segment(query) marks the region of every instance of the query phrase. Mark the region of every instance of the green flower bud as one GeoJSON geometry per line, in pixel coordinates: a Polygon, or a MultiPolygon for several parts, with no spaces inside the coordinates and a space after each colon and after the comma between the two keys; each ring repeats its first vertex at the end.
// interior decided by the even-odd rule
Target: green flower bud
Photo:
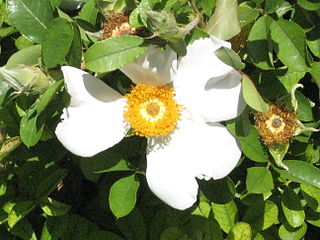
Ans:
{"type": "Polygon", "coordinates": [[[147,17],[148,28],[149,27],[151,31],[153,31],[155,36],[158,36],[162,38],[171,42],[176,42],[181,40],[181,37],[179,33],[179,28],[177,24],[176,20],[173,14],[165,11],[155,12],[157,11],[146,11],[145,13],[147,17]]]}
{"type": "Polygon", "coordinates": [[[51,82],[50,78],[44,73],[43,73],[39,67],[31,66],[20,65],[13,68],[8,69],[4,67],[0,67],[0,77],[12,87],[20,93],[31,94],[37,94],[42,92],[50,86],[51,82]]]}

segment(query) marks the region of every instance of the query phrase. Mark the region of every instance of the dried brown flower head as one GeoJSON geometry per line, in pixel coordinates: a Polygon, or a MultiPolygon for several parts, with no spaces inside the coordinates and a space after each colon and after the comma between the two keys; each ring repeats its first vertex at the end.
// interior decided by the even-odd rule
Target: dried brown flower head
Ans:
{"type": "Polygon", "coordinates": [[[265,145],[270,146],[277,144],[285,144],[290,141],[294,135],[297,124],[296,112],[289,112],[282,107],[274,104],[270,104],[268,113],[259,112],[254,116],[255,124],[261,137],[261,139],[265,145]]]}
{"type": "Polygon", "coordinates": [[[123,13],[115,13],[111,15],[110,15],[107,22],[104,25],[104,32],[102,38],[102,39],[106,39],[114,36],[127,35],[134,35],[136,32],[135,28],[131,28],[129,24],[129,18],[123,13]]]}

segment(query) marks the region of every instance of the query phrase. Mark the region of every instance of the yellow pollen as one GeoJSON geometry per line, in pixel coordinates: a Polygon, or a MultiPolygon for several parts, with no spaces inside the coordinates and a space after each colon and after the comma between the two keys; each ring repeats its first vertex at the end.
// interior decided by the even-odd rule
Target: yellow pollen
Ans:
{"type": "Polygon", "coordinates": [[[154,137],[165,136],[172,132],[176,126],[177,121],[180,119],[182,108],[182,106],[178,104],[174,98],[175,94],[172,88],[165,86],[155,87],[142,84],[139,84],[134,87],[130,93],[124,96],[127,100],[127,103],[124,114],[125,120],[131,127],[137,135],[145,137],[154,137]]]}

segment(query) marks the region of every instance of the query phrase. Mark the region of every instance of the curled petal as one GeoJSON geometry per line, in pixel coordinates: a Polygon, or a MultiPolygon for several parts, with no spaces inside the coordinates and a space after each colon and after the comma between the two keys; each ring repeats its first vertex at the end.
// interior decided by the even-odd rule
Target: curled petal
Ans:
{"type": "Polygon", "coordinates": [[[116,144],[123,138],[126,133],[123,120],[123,115],[124,101],[121,95],[96,78],[78,69],[70,67],[62,67],[68,91],[71,96],[71,103],[65,110],[61,117],[63,120],[58,125],[55,132],[59,141],[70,151],[77,155],[86,157],[94,155],[116,144]]]}
{"type": "Polygon", "coordinates": [[[120,69],[123,73],[127,75],[134,83],[139,84],[145,84],[155,86],[159,86],[164,85],[172,81],[172,75],[175,73],[177,64],[177,56],[175,52],[168,47],[164,50],[154,45],[150,45],[148,49],[144,54],[134,61],[126,65],[120,69]]]}
{"type": "Polygon", "coordinates": [[[203,85],[195,79],[193,85],[185,84],[181,81],[175,82],[175,89],[179,103],[189,110],[195,119],[199,119],[205,122],[217,122],[231,119],[236,117],[241,114],[245,106],[245,102],[242,95],[241,74],[234,70],[222,76],[220,76],[218,82],[216,77],[214,82],[208,81],[203,85]]]}
{"type": "Polygon", "coordinates": [[[196,199],[198,186],[194,177],[207,180],[211,178],[218,179],[222,178],[229,174],[236,165],[241,155],[241,152],[235,139],[227,130],[224,126],[218,124],[214,125],[207,125],[209,124],[195,122],[184,117],[179,124],[179,127],[171,134],[169,139],[165,146],[157,145],[153,145],[154,139],[149,139],[149,146],[152,146],[149,153],[147,156],[148,165],[147,170],[147,179],[150,189],[161,199],[169,205],[178,209],[185,209],[192,206],[196,199]]]}

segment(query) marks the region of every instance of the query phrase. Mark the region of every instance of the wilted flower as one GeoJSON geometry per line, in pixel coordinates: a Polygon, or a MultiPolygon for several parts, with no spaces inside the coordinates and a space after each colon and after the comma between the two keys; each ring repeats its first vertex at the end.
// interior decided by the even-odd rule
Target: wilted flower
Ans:
{"type": "Polygon", "coordinates": [[[222,46],[230,46],[225,42],[212,37],[196,41],[187,47],[187,55],[179,60],[179,65],[175,53],[168,46],[164,51],[152,45],[141,57],[120,69],[136,84],[130,93],[123,97],[98,79],[80,70],[70,67],[63,67],[64,78],[71,98],[71,102],[62,115],[63,121],[57,126],[56,133],[58,138],[64,146],[76,155],[85,156],[91,156],[111,147],[122,139],[126,133],[128,123],[137,135],[148,137],[147,166],[146,177],[150,188],[158,197],[171,206],[178,209],[184,209],[190,207],[197,199],[198,186],[196,178],[206,180],[223,178],[236,166],[241,154],[240,150],[235,139],[224,126],[216,122],[227,120],[237,116],[242,112],[244,105],[241,93],[241,75],[235,70],[218,59],[214,52],[222,46]]]}
{"type": "Polygon", "coordinates": [[[297,122],[296,113],[287,111],[284,107],[278,106],[280,105],[270,104],[268,113],[258,112],[254,117],[256,125],[262,140],[265,145],[271,146],[275,144],[285,144],[289,142],[292,138],[294,136],[295,130],[297,126],[297,122]]]}

